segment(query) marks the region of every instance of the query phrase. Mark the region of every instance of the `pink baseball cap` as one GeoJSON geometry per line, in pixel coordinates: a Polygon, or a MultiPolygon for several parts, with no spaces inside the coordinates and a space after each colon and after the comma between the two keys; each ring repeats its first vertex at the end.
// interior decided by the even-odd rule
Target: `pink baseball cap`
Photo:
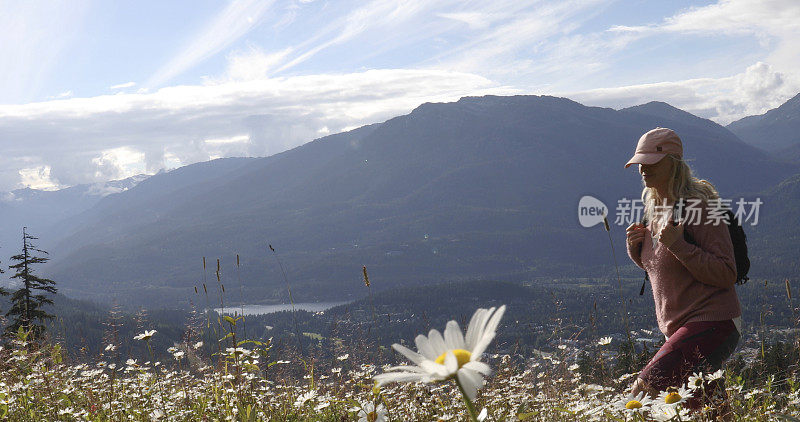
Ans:
{"type": "Polygon", "coordinates": [[[640,137],[633,157],[626,163],[625,168],[627,168],[632,164],[655,164],[668,154],[675,154],[682,158],[682,144],[681,140],[673,130],[659,127],[651,130],[640,137]]]}

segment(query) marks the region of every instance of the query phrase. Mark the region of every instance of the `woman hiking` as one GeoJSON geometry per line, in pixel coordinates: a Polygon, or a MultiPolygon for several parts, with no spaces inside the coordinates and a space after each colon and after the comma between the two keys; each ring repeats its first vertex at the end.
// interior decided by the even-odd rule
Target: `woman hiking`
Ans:
{"type": "MultiPolygon", "coordinates": [[[[741,328],[741,309],[735,286],[737,270],[733,246],[727,224],[719,219],[721,207],[718,193],[710,182],[693,177],[690,169],[683,159],[682,141],[674,131],[664,128],[656,128],[642,135],[638,142],[635,153],[626,165],[638,164],[644,187],[642,194],[644,220],[627,227],[627,251],[633,262],[647,272],[652,288],[658,325],[667,340],[641,372],[632,387],[633,394],[644,391],[655,397],[658,392],[683,385],[691,374],[701,372],[708,373],[720,369],[724,360],[731,355],[739,341],[741,328]]],[[[696,409],[703,403],[696,397],[686,403],[689,408],[696,409]]],[[[724,396],[724,386],[717,394],[724,396]]],[[[710,385],[706,392],[713,390],[716,386],[710,385]]]]}

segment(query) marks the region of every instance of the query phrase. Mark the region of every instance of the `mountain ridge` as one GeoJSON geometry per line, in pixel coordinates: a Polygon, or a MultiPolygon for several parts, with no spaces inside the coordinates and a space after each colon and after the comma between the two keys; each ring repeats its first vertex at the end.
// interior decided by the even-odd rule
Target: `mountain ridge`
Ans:
{"type": "Polygon", "coordinates": [[[760,115],[748,116],[727,125],[728,129],[747,142],[770,152],[780,157],[779,151],[794,148],[800,143],[800,93],[778,107],[760,115]]]}
{"type": "MultiPolygon", "coordinates": [[[[377,287],[415,285],[436,281],[496,278],[518,281],[544,276],[606,274],[609,263],[607,238],[577,225],[576,204],[581,195],[590,194],[611,205],[621,197],[638,197],[642,185],[637,173],[624,167],[640,134],[656,126],[672,127],[683,137],[687,158],[696,158],[699,176],[712,179],[725,195],[762,191],[796,173],[799,167],[773,160],[766,153],[746,144],[721,125],[687,114],[658,115],[659,103],[621,110],[585,106],[569,99],[547,96],[467,97],[453,103],[425,103],[403,117],[316,140],[276,156],[254,159],[204,183],[188,183],[165,203],[152,198],[172,175],[164,175],[103,203],[105,213],[60,243],[52,272],[63,281],[64,292],[108,300],[114,297],[167,306],[187,306],[203,277],[202,258],[207,257],[207,277],[211,275],[220,256],[224,284],[240,278],[252,301],[284,301],[285,283],[274,259],[279,257],[292,282],[296,300],[350,299],[364,294],[359,280],[361,265],[368,265],[377,287]],[[147,217],[136,215],[140,204],[154,204],[147,217]],[[233,265],[236,254],[242,258],[240,268],[233,265]]],[[[623,241],[621,229],[614,232],[619,245],[623,241]]]]}

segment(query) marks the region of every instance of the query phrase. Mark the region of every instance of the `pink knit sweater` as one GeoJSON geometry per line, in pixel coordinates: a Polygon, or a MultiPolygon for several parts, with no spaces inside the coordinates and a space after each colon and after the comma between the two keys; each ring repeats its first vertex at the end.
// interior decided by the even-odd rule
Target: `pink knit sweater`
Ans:
{"type": "Polygon", "coordinates": [[[687,224],[684,229],[689,232],[698,246],[687,242],[681,236],[668,248],[656,240],[655,248],[651,239],[651,227],[647,228],[640,255],[638,244],[635,248],[628,247],[628,254],[637,265],[647,271],[651,282],[657,319],[660,330],[668,337],[685,324],[694,321],[720,321],[732,319],[741,315],[740,303],[735,289],[736,267],[732,242],[726,224],[704,224],[708,221],[707,208],[702,211],[701,224],[687,224]]]}

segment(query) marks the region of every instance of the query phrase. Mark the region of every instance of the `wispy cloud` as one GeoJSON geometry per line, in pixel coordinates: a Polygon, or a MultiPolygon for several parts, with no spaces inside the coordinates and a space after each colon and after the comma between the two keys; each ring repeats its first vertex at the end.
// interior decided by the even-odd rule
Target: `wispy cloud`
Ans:
{"type": "Polygon", "coordinates": [[[700,7],[693,7],[666,18],[661,22],[638,26],[627,26],[619,25],[612,27],[610,31],[624,33],[634,33],[651,36],[666,32],[691,35],[732,36],[752,35],[756,37],[769,53],[764,59],[785,71],[796,68],[800,55],[800,2],[793,0],[720,0],[716,3],[700,7]]]}
{"type": "Polygon", "coordinates": [[[460,43],[427,60],[428,63],[447,68],[474,72],[498,79],[513,79],[516,84],[524,80],[536,79],[535,75],[550,71],[550,67],[541,66],[541,62],[546,60],[552,64],[565,63],[563,54],[571,50],[550,47],[559,43],[580,27],[583,21],[591,17],[593,8],[608,1],[602,0],[568,0],[570,1],[529,3],[521,2],[488,2],[466,14],[441,15],[451,19],[465,20],[475,31],[467,42],[460,43]]]}
{"type": "Polygon", "coordinates": [[[129,88],[133,87],[137,84],[136,83],[131,81],[132,82],[129,82],[113,85],[109,87],[109,90],[115,90],[129,88]]]}
{"type": "Polygon", "coordinates": [[[66,185],[106,180],[226,156],[266,156],[294,147],[325,134],[380,121],[408,112],[423,102],[453,101],[465,95],[510,94],[519,92],[474,74],[432,70],[372,70],[363,72],[235,81],[208,85],[167,87],[148,94],[120,94],[0,107],[0,139],[10,140],[0,159],[0,192],[21,185],[19,169],[39,169],[49,166],[48,179],[66,185]]]}
{"type": "Polygon", "coordinates": [[[0,58],[0,103],[22,103],[45,97],[53,92],[42,92],[45,81],[52,76],[58,66],[59,60],[63,59],[69,47],[81,30],[87,7],[87,2],[82,0],[57,0],[48,2],[28,1],[20,2],[0,1],[0,58]]]}
{"type": "Polygon", "coordinates": [[[618,25],[611,28],[612,31],[625,32],[653,32],[664,31],[701,33],[752,34],[780,34],[800,29],[800,3],[793,0],[721,0],[716,3],[700,7],[691,7],[672,16],[666,17],[662,22],[639,26],[626,26],[618,25]]]}
{"type": "Polygon", "coordinates": [[[294,48],[299,54],[274,71],[281,72],[296,66],[308,60],[317,54],[331,47],[345,43],[372,29],[379,28],[384,34],[390,33],[391,29],[403,24],[413,17],[428,9],[432,6],[432,2],[421,0],[408,0],[404,1],[390,0],[374,0],[338,18],[318,31],[314,35],[298,45],[294,48]]]}
{"type": "Polygon", "coordinates": [[[795,95],[800,91],[800,81],[795,77],[778,72],[765,63],[757,63],[739,74],[721,78],[703,78],[595,89],[578,92],[564,92],[560,94],[589,105],[606,106],[621,108],[646,103],[652,101],[663,101],[694,114],[725,124],[749,115],[760,114],[778,106],[795,95]]]}
{"type": "Polygon", "coordinates": [[[264,14],[273,4],[275,0],[234,0],[205,28],[177,55],[165,65],[158,70],[144,85],[149,88],[159,87],[173,78],[213,55],[218,53],[254,28],[260,21],[264,14]]]}

